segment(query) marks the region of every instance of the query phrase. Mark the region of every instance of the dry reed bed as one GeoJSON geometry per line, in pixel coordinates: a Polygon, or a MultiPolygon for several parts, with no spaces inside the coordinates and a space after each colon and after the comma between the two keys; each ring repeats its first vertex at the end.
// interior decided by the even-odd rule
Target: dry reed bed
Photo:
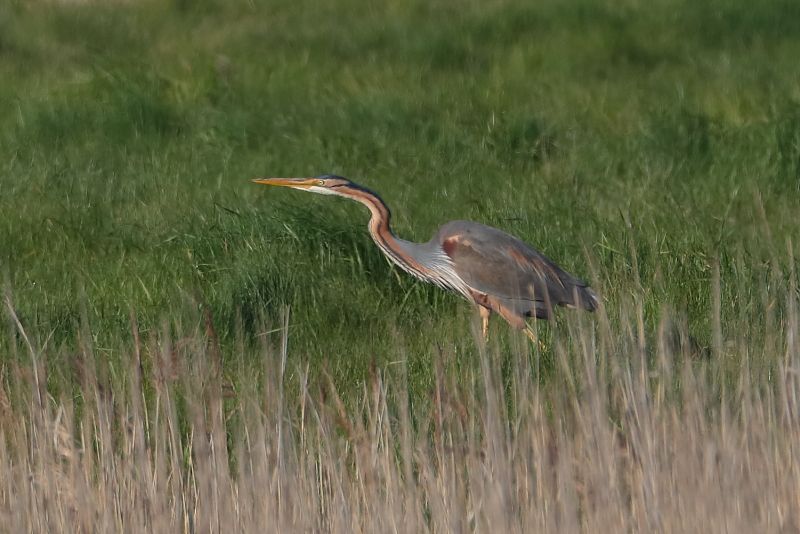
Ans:
{"type": "MultiPolygon", "coordinates": [[[[88,342],[75,358],[81,391],[54,394],[46,387],[49,355],[29,345],[28,366],[22,354],[5,359],[0,448],[0,511],[4,531],[221,532],[225,531],[436,532],[579,532],[663,531],[674,532],[794,532],[800,528],[800,355],[796,300],[790,297],[778,318],[766,319],[769,350],[781,350],[778,357],[753,352],[753,345],[721,344],[705,357],[694,354],[685,334],[667,323],[646,339],[641,307],[633,304],[630,318],[614,331],[603,313],[595,320],[566,326],[566,335],[553,341],[554,377],[542,384],[535,378],[539,353],[520,343],[508,355],[492,345],[475,350],[473,372],[455,372],[453,355],[435,357],[435,386],[426,402],[410,402],[401,372],[373,368],[356,403],[344,403],[330,382],[301,369],[287,370],[286,328],[280,347],[263,349],[263,376],[243,371],[233,382],[222,373],[211,323],[174,345],[167,334],[144,344],[135,339],[129,355],[129,369],[108,369],[88,342]],[[720,362],[737,362],[732,375],[720,362]]],[[[12,312],[22,347],[29,342],[12,312]]]]}

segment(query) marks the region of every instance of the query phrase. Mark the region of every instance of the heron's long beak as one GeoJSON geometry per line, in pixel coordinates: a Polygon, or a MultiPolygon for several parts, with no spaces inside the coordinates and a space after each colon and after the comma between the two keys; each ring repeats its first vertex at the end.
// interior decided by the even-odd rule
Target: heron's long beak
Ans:
{"type": "Polygon", "coordinates": [[[307,189],[315,185],[316,185],[317,180],[312,178],[256,178],[251,181],[258,184],[277,186],[281,186],[302,189],[307,189]]]}

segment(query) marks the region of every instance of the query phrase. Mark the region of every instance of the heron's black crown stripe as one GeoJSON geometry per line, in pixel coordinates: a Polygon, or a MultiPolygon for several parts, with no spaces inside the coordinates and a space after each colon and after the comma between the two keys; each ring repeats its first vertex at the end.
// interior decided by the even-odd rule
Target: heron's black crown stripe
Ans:
{"type": "MultiPolygon", "coordinates": [[[[369,189],[351,181],[347,178],[342,176],[330,174],[323,174],[314,178],[327,180],[328,179],[337,179],[342,180],[346,183],[334,184],[329,187],[333,188],[346,187],[350,189],[359,191],[366,194],[374,199],[380,207],[381,207],[390,215],[390,211],[387,205],[377,193],[369,189]]],[[[388,223],[388,216],[387,221],[388,223]]]]}

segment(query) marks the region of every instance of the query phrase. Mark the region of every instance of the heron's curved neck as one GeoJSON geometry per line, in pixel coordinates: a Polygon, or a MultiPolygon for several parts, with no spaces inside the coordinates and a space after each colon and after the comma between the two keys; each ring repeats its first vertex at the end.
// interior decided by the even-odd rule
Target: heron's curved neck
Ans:
{"type": "Polygon", "coordinates": [[[391,261],[412,274],[421,278],[427,278],[424,268],[414,256],[413,249],[418,244],[401,239],[394,235],[390,226],[391,214],[387,206],[377,194],[364,188],[359,188],[350,191],[348,196],[364,205],[370,210],[371,216],[368,226],[370,234],[375,242],[391,261]]]}

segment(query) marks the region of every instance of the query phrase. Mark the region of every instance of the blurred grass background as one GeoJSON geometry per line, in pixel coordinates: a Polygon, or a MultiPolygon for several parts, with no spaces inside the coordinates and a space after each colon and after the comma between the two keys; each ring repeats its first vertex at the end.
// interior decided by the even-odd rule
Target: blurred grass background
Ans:
{"type": "Polygon", "coordinates": [[[406,346],[412,386],[420,390],[431,383],[431,346],[471,348],[472,308],[456,297],[420,283],[390,267],[366,234],[366,210],[346,201],[254,186],[250,177],[342,174],[379,192],[393,210],[396,233],[423,242],[447,219],[473,219],[518,235],[599,289],[611,314],[631,299],[641,302],[651,326],[665,307],[684,317],[699,346],[712,345],[712,277],[718,260],[722,285],[722,332],[749,339],[758,351],[759,336],[747,326],[775,305],[761,288],[785,282],[787,241],[800,235],[800,4],[790,1],[569,0],[513,1],[189,1],[69,2],[7,0],[0,5],[0,271],[22,322],[53,346],[74,346],[83,316],[95,343],[113,358],[130,337],[130,313],[135,310],[143,336],[166,321],[196,323],[198,306],[209,310],[222,339],[270,337],[262,325],[278,323],[282,307],[291,306],[291,359],[316,365],[326,361],[337,383],[359,383],[373,359],[385,365],[389,347],[406,346]]]}

